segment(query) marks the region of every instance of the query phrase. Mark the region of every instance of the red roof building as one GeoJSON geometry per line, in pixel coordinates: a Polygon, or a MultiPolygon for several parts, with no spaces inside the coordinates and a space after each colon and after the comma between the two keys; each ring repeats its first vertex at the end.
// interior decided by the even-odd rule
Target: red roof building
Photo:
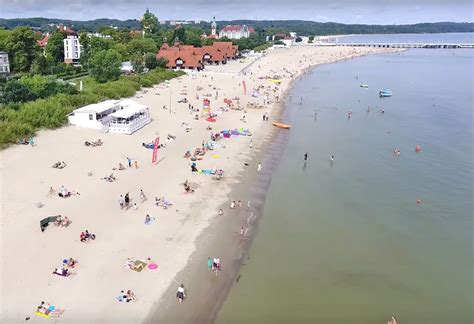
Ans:
{"type": "Polygon", "coordinates": [[[42,39],[38,40],[37,39],[37,44],[41,47],[45,47],[47,45],[49,38],[49,34],[46,34],[42,39]]]}
{"type": "Polygon", "coordinates": [[[204,64],[225,64],[228,60],[236,58],[238,49],[238,46],[234,45],[230,42],[216,42],[212,45],[200,47],[195,47],[191,45],[181,45],[178,43],[170,47],[167,43],[163,44],[156,56],[157,59],[164,58],[168,61],[166,67],[174,69],[179,69],[183,68],[188,69],[202,70],[204,68],[204,64]]]}

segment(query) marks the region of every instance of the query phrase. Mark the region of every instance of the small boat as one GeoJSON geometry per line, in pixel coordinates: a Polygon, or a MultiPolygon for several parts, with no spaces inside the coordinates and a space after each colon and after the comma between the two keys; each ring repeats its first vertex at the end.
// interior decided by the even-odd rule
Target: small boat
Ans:
{"type": "Polygon", "coordinates": [[[280,128],[286,129],[290,129],[291,127],[291,125],[286,124],[277,122],[273,122],[273,125],[280,128]]]}
{"type": "Polygon", "coordinates": [[[389,89],[383,89],[379,91],[379,96],[382,97],[391,97],[392,95],[392,91],[389,89]]]}
{"type": "Polygon", "coordinates": [[[360,87],[363,88],[368,88],[369,87],[368,84],[361,84],[360,87]]]}

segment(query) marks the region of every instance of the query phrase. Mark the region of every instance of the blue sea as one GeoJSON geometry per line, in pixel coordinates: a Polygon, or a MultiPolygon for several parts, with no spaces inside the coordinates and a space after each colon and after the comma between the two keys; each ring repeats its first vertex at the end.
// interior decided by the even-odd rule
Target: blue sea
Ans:
{"type": "MultiPolygon", "coordinates": [[[[386,323],[394,314],[400,323],[473,323],[473,240],[473,69],[474,49],[412,49],[405,52],[370,56],[318,67],[295,84],[283,121],[292,124],[281,159],[273,174],[257,236],[250,251],[250,258],[242,269],[240,282],[234,285],[218,316],[217,323],[386,323]],[[393,97],[379,98],[378,91],[390,87],[393,97]],[[306,151],[310,158],[305,164],[302,157],[306,151]],[[400,156],[392,154],[395,149],[400,149],[400,156]],[[416,144],[421,146],[421,152],[415,152],[416,144]]],[[[409,36],[426,40],[427,35],[409,36]]]]}

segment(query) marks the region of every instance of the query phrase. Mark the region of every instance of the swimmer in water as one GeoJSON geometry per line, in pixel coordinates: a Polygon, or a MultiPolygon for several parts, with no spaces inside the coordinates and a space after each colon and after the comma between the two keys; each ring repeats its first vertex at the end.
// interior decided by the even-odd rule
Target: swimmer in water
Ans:
{"type": "Polygon", "coordinates": [[[368,112],[370,112],[370,106],[368,106],[367,111],[368,112]]]}
{"type": "Polygon", "coordinates": [[[382,114],[384,114],[384,108],[382,108],[381,111],[382,114]]]}
{"type": "Polygon", "coordinates": [[[330,160],[331,160],[332,163],[334,160],[334,155],[332,155],[330,160]]]}

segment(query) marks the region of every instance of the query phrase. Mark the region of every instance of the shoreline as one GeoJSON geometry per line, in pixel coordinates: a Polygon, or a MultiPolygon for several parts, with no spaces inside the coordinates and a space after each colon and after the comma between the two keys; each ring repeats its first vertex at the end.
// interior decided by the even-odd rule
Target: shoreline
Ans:
{"type": "MultiPolygon", "coordinates": [[[[41,299],[67,310],[58,322],[82,319],[90,323],[100,323],[104,320],[140,322],[152,320],[154,308],[163,314],[177,306],[181,307],[179,314],[198,316],[199,308],[195,304],[197,292],[190,290],[186,302],[178,306],[173,293],[181,281],[188,287],[194,285],[183,280],[206,261],[196,259],[196,253],[208,253],[198,238],[212,245],[213,239],[211,229],[215,223],[228,224],[226,216],[240,224],[242,220],[238,214],[234,216],[227,207],[221,220],[215,217],[220,206],[228,206],[228,198],[246,177],[245,170],[253,170],[248,176],[255,179],[255,164],[245,168],[242,163],[251,161],[255,150],[265,143],[262,154],[268,150],[272,132],[278,133],[269,121],[262,129],[261,113],[269,112],[273,120],[276,109],[274,103],[261,109],[248,109],[246,123],[238,121],[243,112],[231,111],[222,114],[213,125],[213,131],[241,127],[250,129],[254,135],[250,138],[238,137],[219,141],[226,146],[207,154],[204,160],[198,162],[198,168],[225,167],[226,175],[220,182],[200,174],[189,174],[189,162],[181,157],[185,150],[200,146],[201,140],[209,137],[203,120],[194,120],[185,105],[174,103],[164,111],[160,107],[170,102],[171,87],[176,100],[185,95],[195,107],[200,107],[202,101],[194,99],[198,92],[196,86],[208,87],[204,91],[219,91],[219,102],[224,98],[233,98],[241,94],[240,82],[245,78],[249,90],[264,84],[270,90],[269,81],[258,78],[280,74],[283,78],[282,86],[269,97],[280,95],[280,107],[296,80],[317,65],[368,54],[388,52],[380,49],[354,49],[298,48],[272,51],[251,67],[249,76],[234,75],[242,68],[237,61],[202,72],[195,79],[190,76],[183,76],[140,93],[131,98],[151,107],[153,122],[131,136],[116,134],[103,134],[92,130],[67,127],[52,131],[41,131],[37,138],[37,148],[14,147],[0,152],[3,183],[8,183],[8,191],[2,186],[1,258],[2,266],[1,298],[5,301],[0,312],[0,320],[18,321],[31,314],[33,323],[40,319],[31,313],[41,299]],[[159,164],[154,166],[149,164],[149,151],[142,148],[141,143],[169,133],[178,137],[176,141],[167,143],[167,148],[159,152],[159,164]],[[66,256],[78,258],[80,265],[74,278],[51,278],[50,269],[66,256]],[[149,256],[159,264],[159,270],[137,273],[123,269],[122,265],[127,257],[145,258],[149,256]],[[114,184],[105,183],[99,179],[128,155],[140,162],[140,168],[115,172],[120,179],[114,184]],[[139,188],[144,189],[150,201],[139,204],[139,211],[117,209],[117,196],[129,191],[136,202],[139,188]],[[46,215],[66,214],[73,222],[68,228],[48,228],[44,234],[39,232],[37,222],[46,215]],[[43,197],[48,187],[61,185],[81,192],[80,196],[64,200],[43,197]],[[133,289],[138,297],[138,302],[127,306],[114,299],[121,289],[133,289]],[[78,233],[86,228],[97,234],[98,240],[85,247],[77,238],[78,233]],[[158,209],[152,202],[154,196],[164,196],[176,205],[167,210],[158,209]],[[99,138],[106,142],[102,148],[84,148],[83,140],[99,138]],[[183,195],[181,183],[187,179],[196,187],[195,195],[183,195]],[[65,160],[69,166],[63,170],[52,170],[49,165],[56,160],[65,160]],[[147,212],[158,219],[152,227],[143,226],[143,217],[147,212]],[[193,127],[192,132],[188,133],[180,126],[184,121],[193,127]],[[255,148],[249,153],[248,142],[252,138],[255,148]],[[9,281],[12,276],[24,278],[21,282],[9,281]],[[38,201],[45,204],[40,210],[35,206],[38,201]],[[229,74],[212,73],[212,70],[229,72],[229,74]],[[211,154],[218,154],[219,158],[211,159],[211,154]],[[76,298],[87,295],[87,301],[76,298]],[[94,172],[92,177],[87,176],[88,171],[94,172]],[[51,251],[39,255],[38,251],[51,251]],[[35,266],[31,273],[31,261],[35,266]],[[93,302],[94,308],[86,307],[93,302]],[[14,251],[5,247],[15,247],[14,251]]],[[[234,280],[226,268],[240,269],[239,261],[234,264],[223,258],[224,270],[216,279],[230,279],[224,294],[214,297],[223,301],[234,280]]],[[[247,95],[240,100],[243,106],[252,103],[260,105],[261,99],[247,95]]],[[[218,309],[213,303],[211,313],[217,314],[218,309]]],[[[212,280],[205,283],[212,292],[212,280]]],[[[225,255],[218,251],[210,257],[225,255]]],[[[240,190],[247,191],[246,182],[240,190]]]]}
{"type": "MultiPolygon", "coordinates": [[[[217,321],[219,312],[226,300],[233,286],[237,284],[241,278],[240,272],[250,258],[250,252],[253,242],[258,234],[260,222],[263,216],[263,211],[268,190],[271,184],[271,179],[273,171],[278,165],[280,158],[279,154],[283,153],[286,147],[289,135],[288,131],[275,128],[271,128],[262,144],[264,148],[255,153],[248,156],[250,162],[263,161],[266,166],[271,159],[271,166],[266,176],[259,178],[249,173],[244,169],[238,174],[238,183],[232,184],[228,197],[228,201],[233,200],[229,197],[240,197],[256,187],[265,188],[257,201],[257,207],[253,206],[252,211],[255,217],[252,224],[253,228],[250,235],[243,245],[234,244],[231,248],[233,257],[231,271],[226,268],[226,278],[220,278],[227,282],[221,283],[213,282],[214,286],[206,286],[207,291],[199,291],[197,298],[210,298],[214,300],[214,307],[207,308],[193,306],[194,313],[189,317],[185,316],[180,312],[182,305],[177,305],[174,300],[170,301],[158,300],[151,310],[143,323],[165,323],[172,322],[212,324],[217,321]],[[176,313],[180,313],[180,317],[175,317],[176,313]],[[161,314],[164,308],[165,314],[161,314]]],[[[229,229],[228,223],[233,220],[219,220],[217,215],[213,220],[221,223],[213,223],[203,230],[197,239],[196,244],[199,248],[195,250],[188,260],[186,266],[173,280],[175,285],[171,284],[165,295],[173,295],[175,288],[180,282],[177,278],[186,278],[196,280],[206,280],[203,271],[198,269],[203,267],[206,254],[202,251],[210,250],[209,243],[204,242],[207,235],[229,229]]],[[[292,100],[289,95],[299,81],[318,67],[328,64],[332,64],[367,55],[376,54],[384,54],[388,52],[366,54],[341,58],[334,61],[316,64],[302,69],[291,81],[281,95],[281,101],[272,108],[271,119],[285,122],[288,100],[292,100]]],[[[228,203],[224,203],[218,208],[228,209],[228,203]]],[[[222,238],[214,238],[216,244],[222,243],[222,238]]],[[[239,214],[248,213],[245,208],[239,214]]],[[[249,65],[252,65],[259,60],[256,60],[249,65]]],[[[193,292],[193,298],[197,295],[193,292]]]]}

